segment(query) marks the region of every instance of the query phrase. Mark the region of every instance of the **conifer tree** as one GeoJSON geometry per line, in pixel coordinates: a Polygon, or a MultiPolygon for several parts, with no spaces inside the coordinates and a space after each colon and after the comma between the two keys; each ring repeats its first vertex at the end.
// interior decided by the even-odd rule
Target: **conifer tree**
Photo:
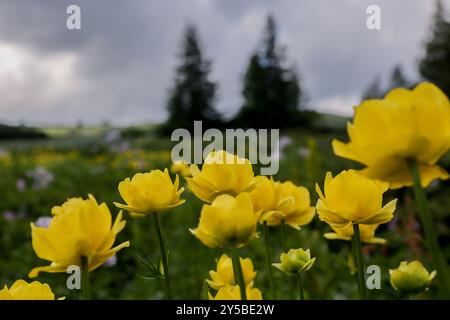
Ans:
{"type": "Polygon", "coordinates": [[[300,109],[302,101],[303,93],[300,87],[297,73],[293,69],[286,66],[286,60],[283,53],[283,49],[277,44],[277,31],[275,22],[272,16],[268,16],[264,37],[261,46],[251,57],[246,71],[244,76],[242,93],[244,98],[244,104],[235,119],[236,123],[244,127],[267,128],[281,128],[290,126],[301,123],[306,117],[304,114],[300,113],[300,109]]]}
{"type": "Polygon", "coordinates": [[[441,0],[436,0],[436,11],[434,17],[434,24],[431,37],[428,41],[425,48],[425,55],[420,62],[419,67],[420,74],[427,80],[433,83],[439,87],[450,97],[450,23],[446,20],[444,7],[441,0]]]}
{"type": "Polygon", "coordinates": [[[210,80],[209,76],[211,69],[211,62],[204,57],[203,51],[198,38],[198,34],[196,28],[192,25],[187,25],[182,43],[182,48],[180,56],[181,64],[176,68],[175,85],[171,89],[167,107],[169,115],[165,128],[166,131],[177,128],[184,128],[191,129],[195,120],[199,120],[203,121],[203,126],[207,127],[216,126],[220,121],[220,116],[214,107],[217,84],[210,80]]]}

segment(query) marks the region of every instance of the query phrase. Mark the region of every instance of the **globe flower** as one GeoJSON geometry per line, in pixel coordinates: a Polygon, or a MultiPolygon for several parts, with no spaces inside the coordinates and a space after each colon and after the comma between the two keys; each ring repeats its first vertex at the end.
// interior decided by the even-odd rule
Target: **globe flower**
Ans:
{"type": "Polygon", "coordinates": [[[422,291],[432,281],[436,274],[436,270],[429,273],[420,261],[415,261],[409,262],[403,261],[397,269],[390,270],[390,282],[393,288],[397,291],[405,293],[414,293],[422,291]]]}
{"type": "MultiPolygon", "coordinates": [[[[375,237],[375,232],[379,225],[374,224],[370,225],[360,224],[359,227],[360,232],[361,242],[372,244],[382,244],[386,242],[386,240],[381,238],[375,237]]],[[[334,232],[326,233],[324,235],[325,238],[331,240],[344,240],[349,241],[353,238],[354,232],[353,227],[350,225],[343,227],[339,228],[333,227],[332,228],[334,232]]]]}
{"type": "MultiPolygon", "coordinates": [[[[228,255],[224,254],[218,259],[216,270],[211,270],[209,273],[212,280],[206,280],[207,284],[213,289],[218,290],[222,287],[228,285],[234,286],[238,283],[235,281],[233,269],[232,260],[228,255]]],[[[244,259],[240,257],[240,263],[242,268],[244,279],[246,286],[252,286],[255,277],[257,273],[253,267],[252,261],[248,258],[244,259]]]]}
{"type": "Polygon", "coordinates": [[[332,142],[334,153],[341,157],[350,159],[364,164],[366,168],[360,172],[367,177],[389,182],[392,189],[399,188],[405,186],[411,186],[413,182],[408,163],[411,159],[417,161],[422,184],[425,188],[434,179],[448,179],[449,175],[444,169],[437,165],[437,161],[450,149],[450,104],[448,99],[442,91],[431,83],[421,83],[413,91],[401,88],[390,91],[384,99],[367,100],[355,108],[355,115],[352,123],[347,124],[347,129],[350,141],[345,143],[336,140],[332,142]]]}
{"type": "MultiPolygon", "coordinates": [[[[241,295],[239,286],[237,285],[235,286],[228,285],[221,287],[218,291],[215,296],[211,295],[210,293],[208,294],[209,298],[209,300],[241,300],[241,295]]],[[[246,289],[247,300],[262,300],[262,295],[259,289],[248,286],[246,289]]]]}
{"type": "Polygon", "coordinates": [[[32,246],[38,257],[52,262],[49,266],[36,267],[29,272],[29,277],[34,278],[42,271],[47,272],[66,272],[67,267],[71,265],[81,266],[82,257],[87,258],[88,270],[91,271],[97,268],[122,249],[129,246],[129,241],[124,242],[117,246],[113,247],[117,235],[125,226],[126,222],[122,220],[122,213],[119,213],[113,224],[110,211],[105,202],[99,205],[93,196],[89,195],[89,199],[74,198],[70,199],[61,206],[55,206],[52,210],[52,220],[47,228],[31,225],[32,233],[32,246]]]}
{"type": "MultiPolygon", "coordinates": [[[[5,285],[3,289],[0,292],[0,300],[55,300],[55,297],[49,285],[47,284],[36,281],[29,283],[23,280],[18,280],[9,288],[5,285]]],[[[59,301],[65,298],[58,298],[59,301]]]]}
{"type": "Polygon", "coordinates": [[[276,225],[276,223],[271,221],[277,219],[278,222],[284,214],[281,212],[281,208],[286,205],[288,201],[293,201],[293,199],[281,199],[281,190],[280,183],[275,181],[271,178],[264,176],[257,176],[254,180],[254,186],[249,193],[252,200],[253,206],[255,211],[260,213],[260,222],[267,221],[269,225],[276,225]]]}
{"type": "Polygon", "coordinates": [[[186,201],[179,198],[184,189],[179,187],[179,179],[177,175],[173,184],[167,169],[163,172],[160,170],[153,170],[147,173],[138,173],[134,175],[132,179],[128,178],[119,183],[118,189],[120,194],[127,204],[114,203],[117,207],[139,215],[145,215],[157,212],[162,212],[180,205],[186,201]]]}
{"type": "Polygon", "coordinates": [[[320,219],[335,228],[340,228],[348,226],[352,224],[381,224],[389,222],[392,218],[396,207],[397,198],[391,201],[382,208],[383,193],[388,189],[390,184],[367,178],[352,170],[347,171],[343,171],[333,178],[331,172],[327,172],[324,184],[324,194],[316,183],[316,189],[319,199],[316,206],[318,213],[320,219]]]}
{"type": "Polygon", "coordinates": [[[189,165],[185,162],[181,160],[179,160],[173,162],[170,168],[170,172],[173,174],[179,174],[183,177],[190,177],[191,175],[191,170],[189,165]]]}
{"type": "Polygon", "coordinates": [[[303,226],[311,222],[316,212],[315,207],[310,207],[310,195],[308,189],[301,186],[297,186],[290,181],[286,181],[280,185],[280,197],[283,199],[291,199],[291,201],[286,201],[284,205],[280,209],[283,214],[282,216],[274,216],[268,225],[275,224],[280,224],[282,218],[285,222],[285,223],[295,229],[300,229],[300,226],[303,226]]]}
{"type": "Polygon", "coordinates": [[[280,263],[273,263],[272,265],[287,275],[295,275],[299,273],[304,271],[308,271],[313,265],[315,261],[315,258],[311,258],[309,249],[305,250],[300,248],[298,249],[291,249],[286,253],[282,253],[280,256],[280,263]]]}
{"type": "Polygon", "coordinates": [[[234,155],[230,154],[225,151],[212,151],[206,158],[201,170],[195,165],[191,165],[192,178],[186,178],[189,188],[197,197],[205,202],[210,203],[218,196],[222,194],[227,194],[235,196],[242,192],[249,190],[253,183],[254,174],[251,164],[248,159],[244,159],[234,155]]]}
{"type": "Polygon", "coordinates": [[[218,247],[222,248],[229,247],[241,247],[257,236],[256,231],[256,227],[259,215],[254,212],[252,202],[248,193],[242,193],[235,197],[226,194],[218,196],[210,205],[207,204],[203,205],[198,226],[196,229],[190,229],[191,233],[197,237],[203,244],[209,247],[214,248],[218,247]]]}

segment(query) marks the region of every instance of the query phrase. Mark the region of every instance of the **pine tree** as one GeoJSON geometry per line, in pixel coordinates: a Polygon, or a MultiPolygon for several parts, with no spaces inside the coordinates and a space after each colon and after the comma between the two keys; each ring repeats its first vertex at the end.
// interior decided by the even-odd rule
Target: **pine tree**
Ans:
{"type": "Polygon", "coordinates": [[[192,129],[194,121],[199,120],[203,121],[203,127],[217,126],[220,122],[220,116],[214,107],[217,85],[208,78],[211,70],[211,62],[205,58],[198,37],[197,29],[192,25],[188,25],[185,32],[182,44],[182,50],[180,55],[181,63],[176,70],[175,85],[170,91],[170,95],[167,106],[169,113],[168,120],[165,125],[165,132],[177,128],[183,128],[192,129]]]}
{"type": "Polygon", "coordinates": [[[436,12],[434,16],[434,24],[431,37],[427,43],[425,49],[425,55],[419,65],[419,70],[422,76],[427,80],[433,83],[439,87],[450,97],[450,23],[445,18],[445,12],[441,1],[437,0],[436,5],[436,12]]]}
{"type": "Polygon", "coordinates": [[[397,88],[408,88],[410,87],[410,83],[406,78],[402,69],[401,65],[396,65],[393,70],[391,74],[390,85],[390,89],[397,88]]]}
{"type": "Polygon", "coordinates": [[[241,109],[236,116],[235,121],[238,125],[245,127],[266,128],[281,128],[291,126],[300,122],[303,115],[299,112],[302,93],[299,83],[298,76],[292,68],[287,68],[285,59],[283,53],[283,49],[278,46],[277,41],[276,25],[273,17],[269,16],[267,20],[267,24],[262,44],[255,54],[252,55],[244,77],[242,94],[244,98],[244,103],[241,109]]]}
{"type": "Polygon", "coordinates": [[[383,91],[381,87],[381,81],[379,77],[376,77],[373,81],[365,90],[362,96],[362,100],[375,99],[379,99],[383,97],[383,91]]]}

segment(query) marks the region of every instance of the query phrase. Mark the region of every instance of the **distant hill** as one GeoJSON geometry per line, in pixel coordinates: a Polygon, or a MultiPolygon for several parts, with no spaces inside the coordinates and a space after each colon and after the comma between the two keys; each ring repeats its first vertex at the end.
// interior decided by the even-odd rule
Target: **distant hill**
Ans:
{"type": "Polygon", "coordinates": [[[12,126],[0,124],[0,140],[24,139],[30,139],[47,138],[47,135],[38,129],[22,126],[12,126]]]}
{"type": "Polygon", "coordinates": [[[314,124],[315,129],[316,128],[334,130],[345,130],[346,128],[347,122],[351,121],[353,119],[350,117],[321,113],[318,113],[319,116],[317,118],[314,124]]]}

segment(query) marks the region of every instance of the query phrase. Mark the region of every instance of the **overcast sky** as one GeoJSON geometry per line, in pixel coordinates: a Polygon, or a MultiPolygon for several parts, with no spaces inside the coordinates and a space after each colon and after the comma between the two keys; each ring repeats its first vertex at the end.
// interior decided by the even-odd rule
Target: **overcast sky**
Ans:
{"type": "MultiPolygon", "coordinates": [[[[417,79],[416,64],[423,51],[423,44],[429,33],[435,1],[425,0],[205,0],[177,1],[173,0],[0,0],[0,122],[40,125],[73,124],[80,122],[87,124],[111,123],[121,125],[162,121],[166,118],[165,106],[168,90],[172,84],[181,37],[186,23],[191,22],[197,26],[206,55],[213,60],[212,79],[219,82],[218,109],[227,116],[233,115],[240,106],[242,76],[250,56],[260,42],[267,14],[272,12],[278,22],[280,43],[286,46],[288,59],[298,70],[302,79],[301,84],[308,93],[310,107],[332,113],[350,115],[362,92],[377,75],[386,81],[393,66],[400,62],[410,78],[417,79]],[[81,30],[67,30],[66,25],[66,6],[77,3],[81,8],[81,30]],[[368,30],[366,26],[366,7],[376,3],[381,9],[381,30],[368,30]]],[[[450,0],[444,0],[446,7],[450,10],[450,0]]]]}

